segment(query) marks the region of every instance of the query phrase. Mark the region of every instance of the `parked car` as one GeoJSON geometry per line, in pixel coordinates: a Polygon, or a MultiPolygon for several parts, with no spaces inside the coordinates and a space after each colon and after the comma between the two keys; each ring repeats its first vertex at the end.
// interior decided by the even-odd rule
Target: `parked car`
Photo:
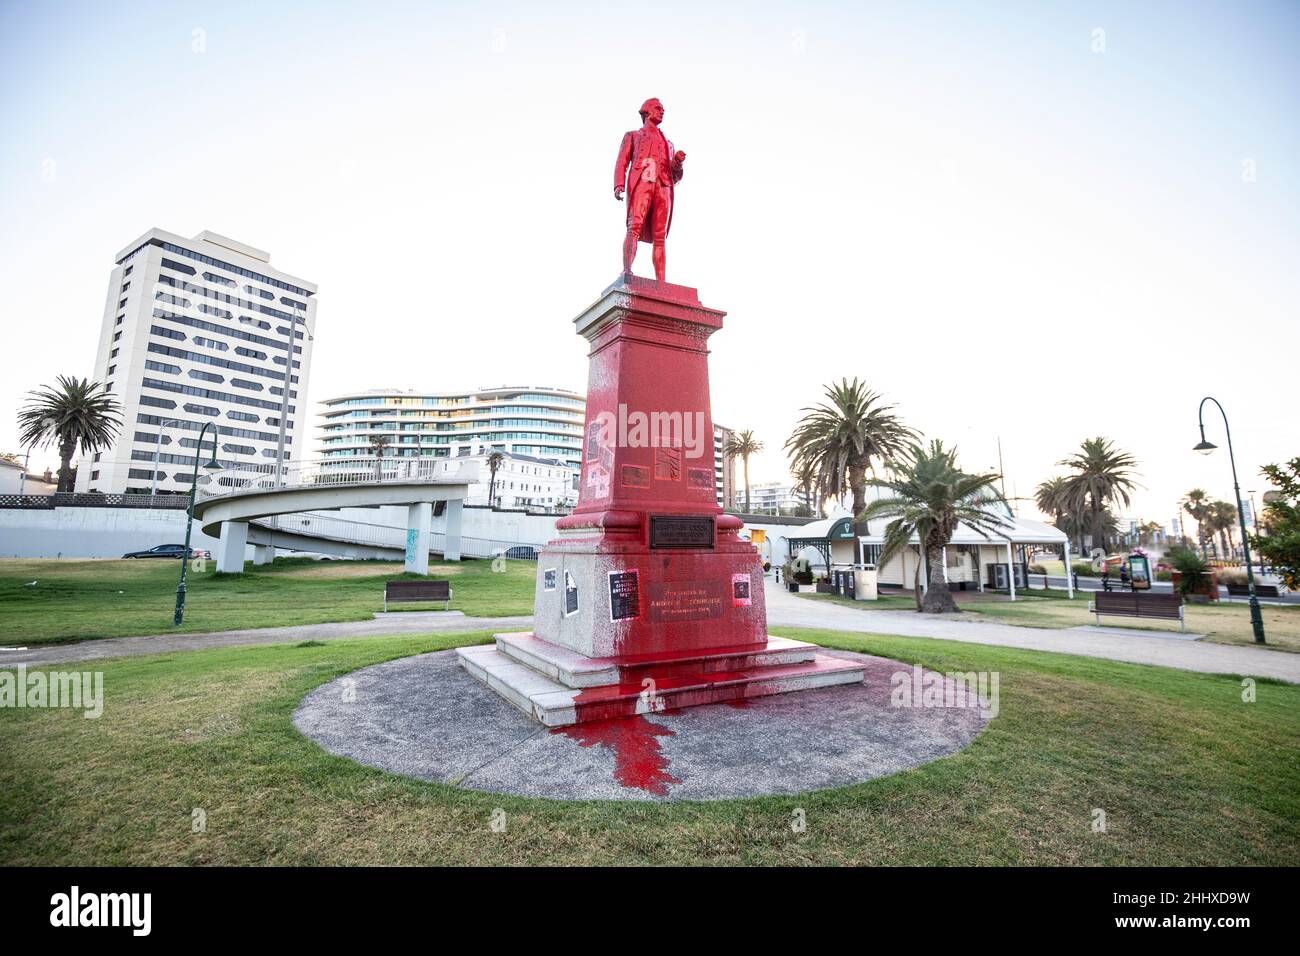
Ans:
{"type": "MultiPolygon", "coordinates": [[[[166,558],[179,559],[185,554],[187,548],[182,544],[163,544],[147,550],[126,553],[121,557],[128,559],[166,558]]],[[[210,553],[205,550],[190,548],[189,553],[189,559],[210,559],[210,553]]]]}
{"type": "Polygon", "coordinates": [[[538,560],[538,553],[535,548],[528,546],[516,546],[508,549],[504,552],[504,556],[509,559],[538,560]]]}

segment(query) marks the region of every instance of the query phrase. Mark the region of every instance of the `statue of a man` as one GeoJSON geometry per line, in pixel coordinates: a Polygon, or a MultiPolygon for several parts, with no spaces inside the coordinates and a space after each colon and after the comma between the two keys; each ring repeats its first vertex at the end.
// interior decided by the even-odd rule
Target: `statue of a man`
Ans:
{"type": "Polygon", "coordinates": [[[671,223],[675,184],[682,179],[685,153],[674,149],[659,128],[664,115],[664,107],[656,97],[643,102],[639,112],[644,124],[640,129],[626,133],[621,144],[615,169],[614,196],[621,201],[626,197],[626,216],[627,230],[623,248],[623,273],[630,276],[639,241],[652,243],[655,275],[659,282],[665,282],[665,241],[671,223]]]}

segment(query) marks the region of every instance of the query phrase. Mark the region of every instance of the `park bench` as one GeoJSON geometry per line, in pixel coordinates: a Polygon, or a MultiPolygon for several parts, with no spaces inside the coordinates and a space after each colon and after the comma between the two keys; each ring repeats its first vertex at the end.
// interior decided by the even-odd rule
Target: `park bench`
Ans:
{"type": "Polygon", "coordinates": [[[1178,620],[1181,631],[1185,632],[1184,609],[1181,595],[1137,592],[1097,592],[1089,606],[1089,611],[1095,615],[1099,627],[1101,615],[1170,620],[1178,620]]]}
{"type": "MultiPolygon", "coordinates": [[[[1257,597],[1269,597],[1276,598],[1280,597],[1279,588],[1275,585],[1263,584],[1255,584],[1255,590],[1257,597]]],[[[1245,584],[1226,584],[1229,596],[1244,597],[1249,597],[1249,586],[1245,584]]]]}
{"type": "Polygon", "coordinates": [[[387,612],[389,603],[439,602],[444,602],[444,610],[448,609],[453,592],[448,579],[433,579],[431,580],[394,580],[386,582],[384,597],[384,611],[387,612]]]}

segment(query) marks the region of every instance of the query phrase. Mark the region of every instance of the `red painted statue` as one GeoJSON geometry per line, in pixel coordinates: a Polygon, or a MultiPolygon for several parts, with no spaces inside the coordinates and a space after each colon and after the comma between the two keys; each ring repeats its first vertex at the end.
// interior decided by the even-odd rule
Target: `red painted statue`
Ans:
{"type": "Polygon", "coordinates": [[[639,111],[644,125],[639,129],[626,133],[621,144],[615,169],[614,196],[621,201],[626,197],[626,217],[627,229],[623,250],[623,273],[630,276],[639,241],[652,243],[655,275],[659,282],[665,282],[665,241],[671,223],[675,184],[682,179],[685,152],[675,150],[659,128],[664,115],[664,107],[656,97],[644,102],[639,111]]]}

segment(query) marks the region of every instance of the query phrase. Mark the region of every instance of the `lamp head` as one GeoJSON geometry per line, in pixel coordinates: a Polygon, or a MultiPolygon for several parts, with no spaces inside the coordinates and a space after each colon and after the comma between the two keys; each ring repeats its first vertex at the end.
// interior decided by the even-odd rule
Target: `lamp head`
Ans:
{"type": "Polygon", "coordinates": [[[215,443],[211,460],[204,464],[204,468],[210,470],[220,470],[222,467],[217,459],[216,454],[215,443]]]}
{"type": "Polygon", "coordinates": [[[1194,446],[1193,450],[1207,456],[1218,447],[1205,439],[1204,427],[1202,423],[1200,426],[1201,440],[1198,444],[1194,446]]]}

